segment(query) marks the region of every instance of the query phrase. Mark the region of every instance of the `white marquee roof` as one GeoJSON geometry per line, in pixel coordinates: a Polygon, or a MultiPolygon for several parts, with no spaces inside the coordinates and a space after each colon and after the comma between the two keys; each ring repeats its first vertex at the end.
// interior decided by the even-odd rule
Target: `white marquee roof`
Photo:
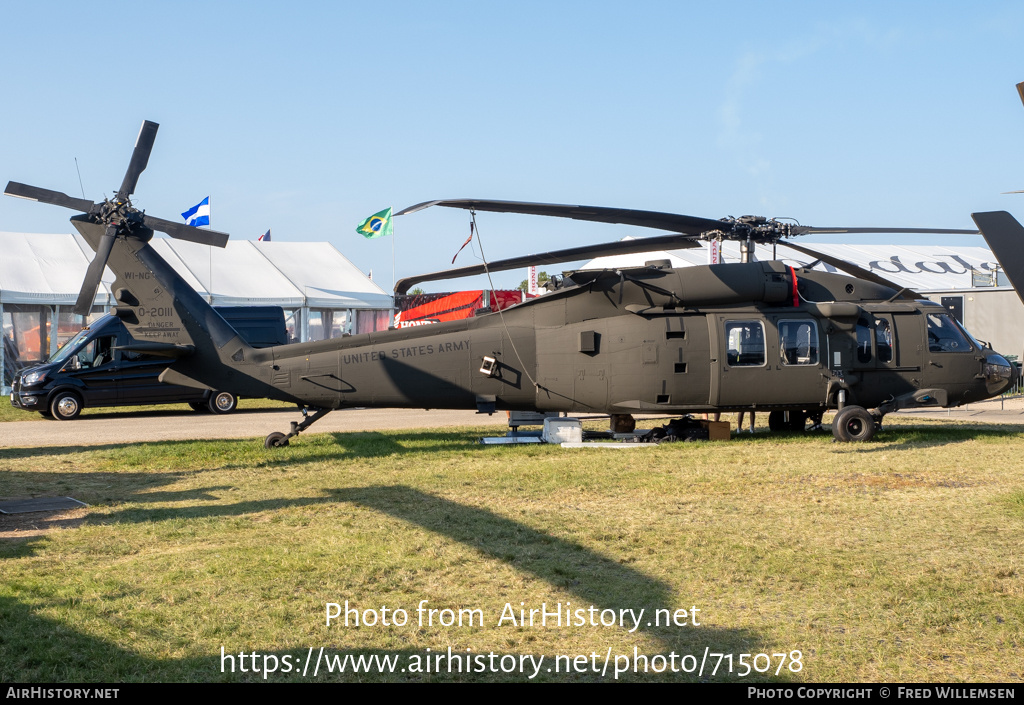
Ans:
{"type": "MultiPolygon", "coordinates": [[[[296,307],[386,309],[393,307],[391,297],[357,268],[332,245],[325,242],[280,242],[232,241],[224,249],[159,237],[152,241],[153,248],[203,296],[211,297],[215,305],[278,305],[288,308],[296,307]]],[[[94,252],[78,234],[46,234],[0,233],[0,303],[25,303],[73,305],[94,252]]],[[[109,289],[114,277],[107,268],[95,301],[97,305],[112,303],[109,289]]]]}

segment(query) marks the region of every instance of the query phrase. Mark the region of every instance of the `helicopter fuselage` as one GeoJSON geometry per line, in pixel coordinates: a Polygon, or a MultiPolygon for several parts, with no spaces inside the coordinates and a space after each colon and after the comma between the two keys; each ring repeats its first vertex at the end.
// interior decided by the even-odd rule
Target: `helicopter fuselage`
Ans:
{"type": "Polygon", "coordinates": [[[929,301],[898,301],[896,290],[846,276],[791,268],[777,261],[670,269],[646,268],[571,273],[556,291],[503,311],[460,321],[254,350],[239,345],[227,363],[244,377],[235,389],[206,361],[185,358],[172,366],[190,378],[244,395],[266,396],[317,408],[374,407],[464,408],[621,414],[698,412],[753,409],[814,411],[839,408],[847,404],[887,410],[918,406],[955,406],[987,398],[1005,389],[1012,373],[1008,363],[1002,377],[985,368],[994,352],[965,333],[941,307],[929,301]]]}

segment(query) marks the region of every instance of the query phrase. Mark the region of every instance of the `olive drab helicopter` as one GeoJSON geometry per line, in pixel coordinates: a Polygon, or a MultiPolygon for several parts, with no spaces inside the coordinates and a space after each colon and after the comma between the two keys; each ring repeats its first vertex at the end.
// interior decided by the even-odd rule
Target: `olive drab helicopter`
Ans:
{"type": "MultiPolygon", "coordinates": [[[[266,448],[283,446],[330,411],[350,407],[389,407],[580,412],[610,414],[613,425],[628,425],[634,414],[684,415],[696,412],[767,410],[772,430],[803,430],[806,420],[834,410],[833,435],[840,441],[870,440],[888,412],[911,407],[952,407],[998,395],[1015,381],[1016,369],[987,345],[974,339],[941,306],[859,267],[800,246],[788,245],[847,274],[828,273],[749,257],[756,246],[811,232],[966,232],[978,231],[890,228],[816,228],[757,217],[714,219],[638,210],[477,200],[435,201],[408,208],[403,215],[431,206],[542,215],[653,228],[668,235],[542,253],[405,279],[395,286],[399,294],[417,282],[544,264],[569,262],[605,254],[688,248],[712,238],[738,239],[747,255],[742,262],[674,269],[661,262],[614,270],[565,272],[548,293],[508,309],[458,321],[258,349],[252,347],[149,245],[155,231],[212,246],[225,246],[228,235],[151,217],[131,205],[130,198],[150,156],[158,125],[144,122],[123,183],[114,197],[99,204],[11,181],[5,193],[82,211],[70,221],[96,253],[82,287],[76,310],[87,313],[106,265],[114,273],[115,312],[136,341],[123,349],[167,358],[162,382],[296,403],[304,416],[287,432],[267,435],[266,448]]],[[[1004,267],[1013,282],[1024,285],[1024,264],[1014,246],[1024,234],[1007,214],[983,213],[974,218],[996,252],[1009,250],[1004,267]]]]}

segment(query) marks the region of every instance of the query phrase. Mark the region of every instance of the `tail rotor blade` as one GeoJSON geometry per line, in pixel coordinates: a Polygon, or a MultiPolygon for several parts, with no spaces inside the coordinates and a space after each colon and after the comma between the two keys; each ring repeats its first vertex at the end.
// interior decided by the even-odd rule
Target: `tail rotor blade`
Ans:
{"type": "Polygon", "coordinates": [[[143,122],[135,146],[130,163],[118,194],[119,199],[124,200],[134,193],[138,179],[147,166],[159,124],[147,120],[143,122]]]}
{"type": "Polygon", "coordinates": [[[88,213],[94,204],[88,200],[71,197],[64,193],[40,188],[16,182],[10,181],[4,192],[7,195],[64,207],[79,211],[88,213]]]}
{"type": "Polygon", "coordinates": [[[108,225],[98,244],[95,256],[89,266],[73,312],[80,315],[89,315],[94,301],[96,292],[101,281],[102,275],[114,243],[117,227],[113,225],[108,225]]]}
{"type": "Polygon", "coordinates": [[[229,234],[217,231],[203,229],[150,216],[144,214],[143,219],[144,224],[151,229],[163,232],[174,238],[224,248],[229,240],[229,234]]]}

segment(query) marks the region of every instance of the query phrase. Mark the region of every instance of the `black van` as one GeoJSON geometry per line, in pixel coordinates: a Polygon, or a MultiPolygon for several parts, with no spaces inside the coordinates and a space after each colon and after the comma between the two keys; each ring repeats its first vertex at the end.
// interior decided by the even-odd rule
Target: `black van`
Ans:
{"type": "MultiPolygon", "coordinates": [[[[157,378],[168,365],[168,358],[122,349],[135,343],[120,319],[108,314],[84,329],[68,341],[42,365],[23,370],[14,380],[11,400],[12,406],[62,420],[74,420],[85,407],[187,403],[195,410],[227,414],[237,407],[237,398],[230,392],[205,390],[161,383],[157,378]]],[[[288,340],[283,310],[279,307],[263,306],[259,307],[214,307],[251,346],[258,347],[286,344],[288,340]]]]}

